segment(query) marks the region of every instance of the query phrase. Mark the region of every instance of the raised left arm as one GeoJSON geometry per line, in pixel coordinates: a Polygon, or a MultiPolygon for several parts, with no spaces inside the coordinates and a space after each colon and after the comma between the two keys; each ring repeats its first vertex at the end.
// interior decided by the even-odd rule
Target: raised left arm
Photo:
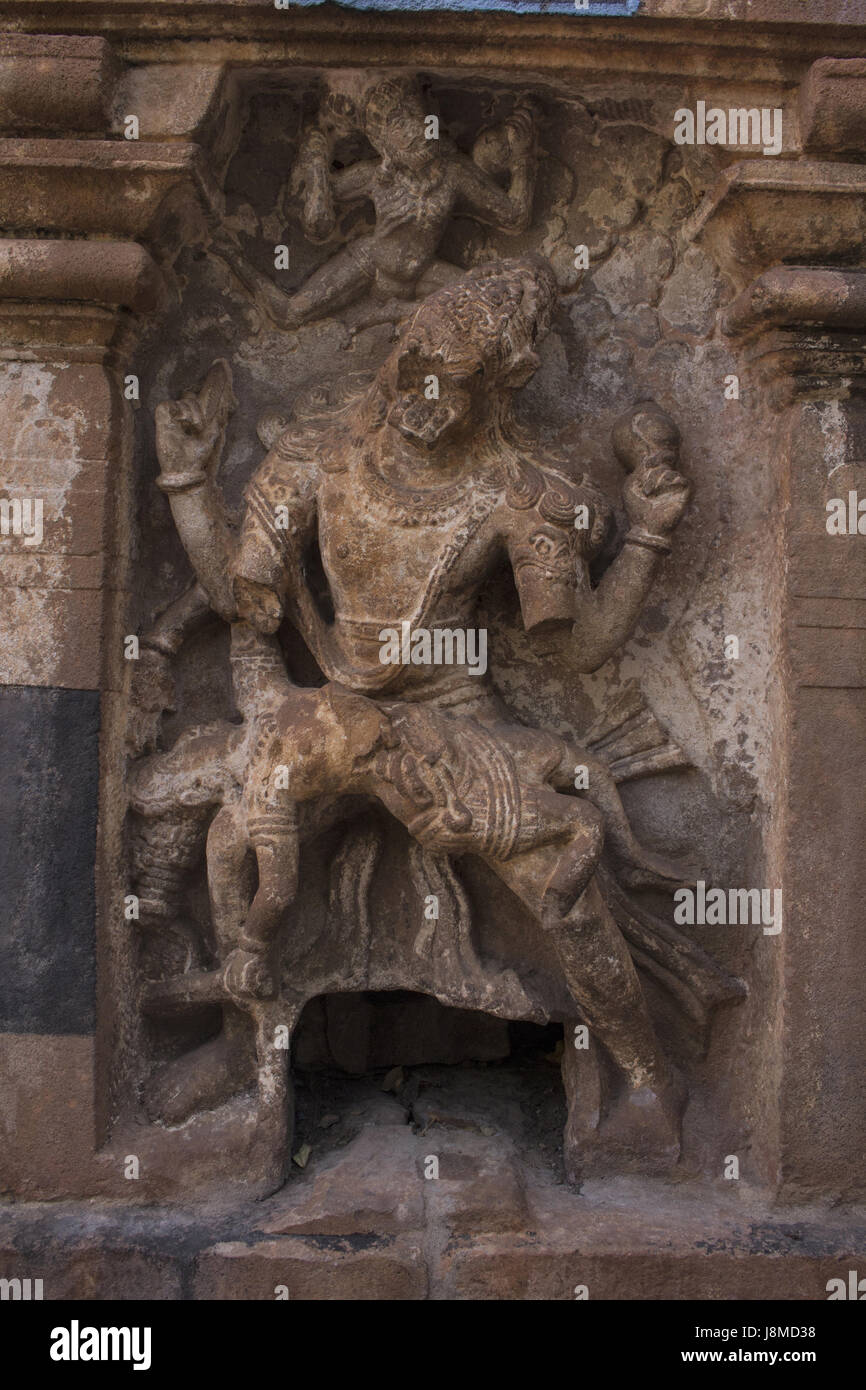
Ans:
{"type": "Polygon", "coordinates": [[[504,125],[504,133],[508,148],[510,180],[508,190],[502,189],[487,172],[471,159],[459,156],[457,166],[457,186],[460,202],[467,213],[484,223],[512,233],[526,230],[530,223],[534,191],[536,166],[534,113],[531,107],[524,105],[518,107],[504,125]]]}
{"type": "Polygon", "coordinates": [[[663,557],[671,551],[670,535],[684,512],[691,489],[685,478],[666,464],[655,463],[635,469],[625,484],[623,496],[631,524],[622,549],[594,590],[590,584],[588,560],[575,531],[566,520],[551,520],[542,513],[519,513],[508,538],[508,551],[514,571],[525,628],[540,650],[561,651],[570,638],[571,662],[582,672],[593,672],[611,657],[632,634],[663,557]]]}
{"type": "Polygon", "coordinates": [[[228,415],[234,406],[229,365],[222,358],[214,364],[198,392],[189,392],[178,401],[165,401],[156,407],[156,442],[161,471],[156,484],[167,493],[175,525],[198,580],[216,614],[231,622],[237,614],[229,580],[235,543],[220,489],[214,476],[220,460],[228,415]]]}
{"type": "Polygon", "coordinates": [[[578,590],[574,626],[577,665],[581,671],[593,672],[612,656],[630,636],[633,631],[663,557],[671,551],[670,536],[684,512],[690,493],[690,484],[677,470],[660,465],[635,471],[626,482],[623,497],[631,524],[622,549],[605,573],[597,588],[578,590]]]}

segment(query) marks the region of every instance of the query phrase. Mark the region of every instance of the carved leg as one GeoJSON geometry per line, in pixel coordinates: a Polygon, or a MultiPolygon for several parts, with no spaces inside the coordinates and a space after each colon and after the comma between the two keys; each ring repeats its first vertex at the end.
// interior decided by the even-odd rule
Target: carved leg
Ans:
{"type": "Polygon", "coordinates": [[[254,298],[256,304],[278,328],[292,330],[311,320],[322,318],[361,297],[371,286],[371,279],[347,250],[342,250],[311,274],[302,287],[293,293],[280,289],[271,278],[251,265],[232,241],[226,237],[215,237],[211,248],[228,266],[254,298]]]}
{"type": "Polygon", "coordinates": [[[636,837],[629,821],[615,781],[607,766],[599,759],[577,744],[568,743],[563,761],[551,778],[553,785],[564,790],[573,788],[575,768],[581,765],[586,766],[589,786],[580,794],[604,814],[605,843],[616,859],[618,879],[628,887],[643,887],[656,886],[670,888],[689,881],[687,872],[642,846],[636,837]]]}
{"type": "Polygon", "coordinates": [[[425,269],[419,279],[416,286],[416,296],[420,302],[431,294],[454,283],[466,273],[461,268],[438,258],[434,258],[425,269]]]}
{"type": "Polygon", "coordinates": [[[270,1172],[269,1177],[273,1188],[277,1188],[285,1179],[289,1165],[294,1131],[294,1097],[290,1061],[291,1040],[303,1009],[303,1001],[290,1004],[285,999],[252,1004],[257,1068],[257,1096],[256,1143],[270,1172]]]}
{"type": "Polygon", "coordinates": [[[393,327],[393,338],[397,338],[399,328],[420,306],[428,295],[455,282],[463,273],[459,268],[435,258],[406,296],[378,298],[375,294],[344,316],[343,321],[352,336],[367,328],[390,323],[393,327]]]}
{"type": "MultiPolygon", "coordinates": [[[[575,1086],[571,1084],[569,1125],[566,1136],[571,1174],[580,1172],[591,1155],[604,1153],[606,1163],[629,1168],[635,1159],[645,1171],[648,1152],[662,1169],[670,1166],[678,1158],[680,1118],[685,1098],[681,1083],[671,1071],[660,1048],[629,949],[603,899],[594,877],[569,906],[564,885],[577,883],[586,871],[587,843],[596,833],[594,826],[576,834],[565,850],[549,845],[504,862],[487,861],[532,912],[553,939],[568,986],[594,1043],[600,1043],[617,1067],[618,1077],[600,1076],[594,1081],[584,1065],[583,1094],[578,1105],[575,1086]],[[603,1107],[586,1103],[586,1082],[604,1096],[603,1107]],[[599,1115],[587,1130],[586,1115],[599,1115]]],[[[569,1058],[568,1082],[581,1059],[569,1058]]]]}
{"type": "Polygon", "coordinates": [[[254,861],[244,824],[235,806],[227,806],[222,808],[212,822],[208,832],[207,847],[208,884],[211,908],[211,915],[219,958],[223,959],[238,943],[255,888],[254,861]]]}
{"type": "MultiPolygon", "coordinates": [[[[158,1073],[146,1091],[147,1112],[167,1123],[178,1124],[197,1111],[212,1108],[252,1083],[256,1073],[254,1047],[249,1018],[233,1004],[227,1004],[223,1010],[223,1028],[215,1038],[172,1062],[158,1073]]],[[[223,960],[238,940],[253,892],[254,880],[252,857],[234,806],[223,807],[211,823],[207,839],[208,883],[218,956],[223,960]]]]}
{"type": "Polygon", "coordinates": [[[145,1089],[145,1108],[150,1117],[171,1125],[181,1124],[195,1113],[215,1108],[253,1083],[256,1075],[255,1057],[249,1019],[231,1004],[223,1008],[223,1029],[215,1038],[163,1067],[153,1078],[145,1089]]]}
{"type": "Polygon", "coordinates": [[[348,250],[343,249],[312,273],[300,289],[289,297],[268,280],[262,306],[279,327],[296,328],[309,321],[323,318],[353,302],[371,289],[372,281],[348,250]]]}

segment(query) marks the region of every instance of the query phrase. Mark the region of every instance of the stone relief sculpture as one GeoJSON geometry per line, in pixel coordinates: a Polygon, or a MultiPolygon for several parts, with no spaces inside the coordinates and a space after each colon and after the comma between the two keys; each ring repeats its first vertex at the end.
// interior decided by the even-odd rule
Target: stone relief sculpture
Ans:
{"type": "MultiPolygon", "coordinates": [[[[648,1169],[676,1161],[686,1086],[660,1043],[641,978],[650,978],[676,1003],[700,1047],[712,1009],[745,989],[695,945],[629,896],[639,887],[675,888],[684,874],[637,843],[616,784],[686,763],[632,689],[580,741],[517,721],[472,653],[480,593],[492,574],[510,565],[529,640],[565,648],[576,671],[593,671],[629,638],[688,501],[690,486],[678,468],[678,431],[658,405],[645,401],[619,419],[611,442],[627,474],[622,497],[630,525],[622,548],[594,587],[589,573],[608,532],[613,501],[516,423],[513,397],[534,373],[558,295],[553,273],[540,256],[484,264],[423,300],[378,372],[349,378],[301,398],[248,485],[239,528],[227,516],[216,476],[233,399],[229,366],[217,361],[200,388],[156,410],[160,481],[197,580],[144,637],[153,710],[167,702],[167,661],[195,626],[214,614],[230,625],[233,694],[240,721],[187,729],[168,753],[151,752],[132,765],[133,867],[144,933],[152,944],[144,1007],[157,1015],[207,1000],[223,1007],[221,1034],[165,1066],[149,1087],[150,1114],[174,1124],[251,1086],[288,1143],[287,1053],[274,1051],[274,1029],[292,1030],[307,999],[329,991],[404,988],[509,1018],[562,1019],[567,1026],[563,1071],[569,1105],[565,1155],[575,1175],[599,1156],[648,1169]],[[421,901],[435,897],[439,918],[419,916],[414,940],[397,942],[369,905],[382,837],[382,809],[408,833],[409,874],[421,901]],[[520,960],[492,959],[459,873],[463,856],[480,859],[525,906],[533,933],[520,960]],[[346,837],[332,869],[330,909],[323,929],[292,914],[306,843],[326,826],[346,824],[346,837]],[[297,685],[277,634],[284,622],[296,630],[323,673],[321,687],[297,685]],[[206,940],[185,921],[184,886],[205,859],[213,936],[206,940]],[[548,989],[531,966],[540,940],[553,947],[560,981],[548,989]],[[582,1022],[589,1029],[590,1049],[571,1048],[568,1030],[582,1022]]],[[[339,275],[330,262],[283,318],[325,312],[339,279],[352,294],[372,278],[344,251],[339,275]]],[[[430,263],[438,233],[432,228],[414,270],[430,263]]]]}
{"type": "Polygon", "coordinates": [[[436,132],[432,139],[418,83],[411,78],[389,78],[376,83],[355,99],[340,91],[329,91],[314,120],[304,131],[288,186],[289,197],[300,195],[300,221],[304,234],[315,243],[334,239],[340,210],[368,199],[376,216],[373,230],[351,237],[293,294],[286,293],[248,263],[234,238],[223,230],[215,234],[211,248],[224,257],[266,315],[280,328],[293,329],[368,298],[373,302],[354,312],[354,328],[405,318],[413,302],[454,279],[460,270],[436,257],[439,244],[450,217],[458,211],[509,233],[527,229],[531,214],[535,175],[535,112],[531,102],[518,101],[510,118],[480,132],[469,158],[436,132]],[[339,170],[332,168],[339,139],[362,132],[377,157],[358,160],[339,170]],[[496,180],[507,175],[507,189],[496,180]]]}
{"type": "MultiPolygon", "coordinates": [[[[566,5],[347,0],[337,7],[259,2],[25,5],[11,0],[0,52],[3,134],[0,727],[0,1302],[39,1301],[601,1301],[794,1300],[801,1305],[866,1298],[864,1173],[863,786],[866,744],[864,480],[866,356],[866,29],[847,0],[806,7],[686,0],[591,6],[591,18],[566,5]]],[[[141,1330],[76,1326],[58,1355],[148,1361],[141,1330]]],[[[686,1351],[732,1359],[814,1358],[814,1339],[779,1319],[798,1349],[686,1351]]],[[[198,1375],[231,1337],[189,1340],[198,1375]]]]}

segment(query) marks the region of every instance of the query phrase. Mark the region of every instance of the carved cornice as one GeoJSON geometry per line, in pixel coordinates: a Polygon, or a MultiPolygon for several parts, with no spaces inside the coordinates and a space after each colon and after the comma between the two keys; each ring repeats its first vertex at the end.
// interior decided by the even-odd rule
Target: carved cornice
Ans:
{"type": "MultiPolygon", "coordinates": [[[[823,151],[833,132],[847,143],[857,138],[862,58],[845,58],[858,32],[851,26],[830,30],[807,23],[774,27],[772,7],[761,20],[734,28],[695,21],[692,0],[686,17],[675,0],[659,0],[650,8],[657,17],[605,17],[425,12],[420,36],[417,13],[338,11],[314,5],[279,11],[267,0],[170,0],[134,5],[115,0],[46,0],[38,6],[0,0],[0,19],[24,31],[0,37],[0,229],[11,239],[111,238],[143,242],[166,269],[181,245],[200,240],[222,207],[221,179],[237,140],[240,83],[265,69],[290,77],[308,62],[326,66],[402,63],[472,67],[509,72],[519,67],[568,73],[570,81],[627,76],[636,85],[647,77],[685,79],[689,90],[709,75],[724,83],[765,83],[779,91],[778,101],[793,111],[791,80],[804,75],[800,106],[809,140],[823,151]],[[813,42],[830,41],[842,57],[814,62],[813,42]],[[126,117],[137,117],[139,139],[124,140],[126,117]]],[[[745,160],[728,168],[685,229],[686,238],[705,241],[739,288],[780,260],[855,260],[866,240],[866,168],[860,164],[764,159],[745,160]]],[[[144,313],[138,286],[118,292],[114,269],[106,268],[106,285],[92,284],[100,305],[122,301],[144,313]]]]}
{"type": "Polygon", "coordinates": [[[811,152],[827,153],[842,152],[862,152],[866,146],[866,58],[841,59],[825,58],[814,63],[802,85],[800,95],[800,125],[803,148],[811,152]]]}
{"type": "Polygon", "coordinates": [[[814,160],[783,161],[761,158],[731,164],[683,228],[684,239],[703,243],[739,289],[779,261],[858,261],[866,248],[866,166],[814,160]]]}
{"type": "Polygon", "coordinates": [[[778,266],[760,276],[730,305],[723,319],[723,328],[728,335],[755,336],[770,329],[798,327],[821,327],[831,330],[866,330],[866,271],[805,266],[778,266]]]}
{"type": "Polygon", "coordinates": [[[771,403],[780,409],[798,399],[844,399],[866,392],[866,270],[841,270],[803,266],[779,266],[762,275],[731,304],[723,321],[724,332],[745,342],[745,357],[757,381],[766,385],[771,403]]]}
{"type": "Polygon", "coordinates": [[[107,41],[99,37],[70,37],[0,34],[0,132],[101,132],[106,127],[112,94],[120,72],[120,63],[107,41]]]}
{"type": "Polygon", "coordinates": [[[136,62],[160,60],[213,61],[215,53],[237,65],[283,64],[327,66],[396,65],[563,72],[588,77],[625,74],[694,79],[719,78],[786,86],[824,55],[861,57],[863,20],[845,0],[815,0],[792,9],[791,0],[707,0],[696,14],[696,0],[644,0],[639,14],[620,18],[575,13],[513,14],[504,0],[498,5],[486,0],[483,10],[455,0],[455,12],[425,10],[423,6],[355,11],[348,5],[295,4],[288,10],[277,10],[270,0],[59,0],[0,0],[0,27],[33,34],[99,34],[118,44],[125,59],[136,62]]]}
{"type": "Polygon", "coordinates": [[[204,240],[208,226],[222,211],[221,177],[236,140],[237,101],[233,79],[220,64],[154,65],[126,68],[102,37],[0,35],[0,224],[0,341],[4,355],[61,354],[102,356],[130,333],[133,316],[153,311],[166,301],[164,277],[181,246],[204,240]],[[128,116],[135,116],[137,138],[128,139],[128,116]]]}
{"type": "MultiPolygon", "coordinates": [[[[866,271],[857,268],[866,258],[866,165],[825,158],[775,159],[766,157],[737,162],[727,168],[683,228],[684,240],[702,243],[741,292],[722,321],[724,333],[745,343],[745,356],[757,381],[765,385],[771,403],[780,409],[797,399],[841,399],[863,392],[866,373],[866,271]]],[[[804,149],[827,156],[862,150],[866,131],[866,61],[834,58],[817,60],[804,77],[799,94],[800,143],[804,149]]]]}
{"type": "Polygon", "coordinates": [[[65,301],[122,307],[144,313],[157,309],[165,302],[165,283],[151,256],[143,247],[131,242],[101,241],[30,240],[17,239],[0,241],[0,298],[24,301],[65,301]]]}
{"type": "Polygon", "coordinates": [[[48,231],[85,235],[111,235],[157,240],[167,216],[182,216],[187,223],[220,207],[221,194],[211,179],[198,146],[190,144],[88,140],[32,139],[0,139],[0,223],[14,233],[48,231]]]}

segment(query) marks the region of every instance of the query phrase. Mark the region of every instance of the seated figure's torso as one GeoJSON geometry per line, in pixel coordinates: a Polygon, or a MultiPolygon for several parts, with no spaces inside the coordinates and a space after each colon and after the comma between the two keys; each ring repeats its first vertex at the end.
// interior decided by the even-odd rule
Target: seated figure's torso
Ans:
{"type": "MultiPolygon", "coordinates": [[[[321,554],[335,610],[334,635],[341,649],[354,665],[380,668],[381,631],[410,623],[430,629],[474,627],[478,590],[499,555],[494,522],[498,492],[494,487],[479,488],[472,479],[453,485],[416,491],[391,487],[363,463],[325,478],[319,491],[318,504],[321,554]]],[[[414,685],[441,680],[443,667],[423,664],[406,667],[405,682],[414,685]]],[[[456,667],[449,665],[443,673],[453,675],[456,667]]]]}
{"type": "Polygon", "coordinates": [[[422,271],[436,251],[445,223],[454,205],[455,193],[447,170],[424,181],[420,194],[412,191],[398,176],[387,181],[377,177],[372,190],[372,198],[376,212],[376,232],[369,238],[368,253],[376,266],[390,275],[411,281],[422,271]]]}

